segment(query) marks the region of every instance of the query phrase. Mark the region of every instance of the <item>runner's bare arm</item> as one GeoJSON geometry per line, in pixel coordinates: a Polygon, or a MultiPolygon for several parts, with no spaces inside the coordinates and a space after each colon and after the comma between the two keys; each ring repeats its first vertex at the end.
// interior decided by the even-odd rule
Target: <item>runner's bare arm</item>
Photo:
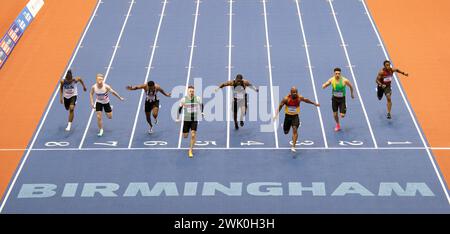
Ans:
{"type": "Polygon", "coordinates": [[[233,81],[228,81],[226,82],[225,82],[219,85],[219,87],[214,90],[216,92],[220,89],[226,86],[231,86],[233,83],[233,81]]]}
{"type": "Polygon", "coordinates": [[[74,79],[78,82],[80,82],[83,88],[83,92],[84,90],[86,93],[87,89],[84,82],[81,77],[77,77],[74,79]]]}
{"type": "Polygon", "coordinates": [[[159,91],[164,95],[167,97],[171,97],[171,93],[166,93],[159,85],[155,85],[155,88],[159,91]]]}
{"type": "Polygon", "coordinates": [[[176,121],[178,122],[180,119],[179,120],[179,115],[181,114],[184,104],[185,97],[184,99],[183,97],[180,101],[179,108],[178,108],[176,121]]]}
{"type": "Polygon", "coordinates": [[[124,99],[125,98],[121,97],[114,89],[113,90],[111,86],[106,86],[106,89],[110,92],[120,100],[123,101],[124,99]]]}
{"type": "Polygon", "coordinates": [[[380,71],[377,75],[376,80],[376,84],[377,82],[378,86],[382,86],[383,85],[382,80],[383,75],[383,71],[380,71]]]}
{"type": "Polygon", "coordinates": [[[219,88],[222,88],[226,86],[231,86],[233,83],[233,81],[229,81],[225,82],[221,84],[220,84],[219,88]]]}
{"type": "Polygon", "coordinates": [[[251,84],[248,80],[244,80],[244,85],[251,88],[252,89],[257,92],[259,92],[259,89],[255,86],[251,84]]]}
{"type": "Polygon", "coordinates": [[[93,97],[94,93],[94,87],[92,87],[89,96],[90,94],[90,99],[91,107],[94,108],[95,108],[94,103],[93,97]]]}
{"type": "Polygon", "coordinates": [[[127,89],[130,90],[145,89],[146,91],[147,84],[140,84],[142,85],[132,86],[126,86],[127,89]]]}
{"type": "Polygon", "coordinates": [[[64,81],[62,79],[60,82],[60,93],[59,91],[60,95],[60,103],[63,104],[63,85],[64,81]]]}
{"type": "Polygon", "coordinates": [[[327,88],[331,83],[331,79],[329,79],[329,80],[325,82],[322,86],[323,89],[327,88]]]}
{"type": "Polygon", "coordinates": [[[306,102],[304,103],[312,104],[318,107],[319,106],[321,105],[318,103],[316,103],[307,98],[306,98],[302,96],[300,96],[301,101],[306,102]]]}
{"type": "Polygon", "coordinates": [[[402,71],[397,68],[394,68],[393,71],[401,74],[405,76],[408,76],[408,73],[402,71]]]}
{"type": "Polygon", "coordinates": [[[278,109],[277,109],[275,114],[273,118],[274,119],[276,119],[283,106],[287,103],[288,100],[287,97],[284,97],[280,103],[278,109]]]}
{"type": "Polygon", "coordinates": [[[354,99],[354,97],[353,86],[349,80],[346,79],[344,80],[346,85],[350,88],[351,94],[351,98],[354,99]]]}

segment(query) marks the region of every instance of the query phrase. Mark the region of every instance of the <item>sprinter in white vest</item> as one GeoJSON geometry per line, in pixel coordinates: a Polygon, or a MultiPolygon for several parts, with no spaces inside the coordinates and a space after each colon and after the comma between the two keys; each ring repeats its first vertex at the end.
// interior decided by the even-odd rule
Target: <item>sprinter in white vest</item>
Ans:
{"type": "Polygon", "coordinates": [[[92,108],[96,110],[97,120],[99,131],[98,135],[99,137],[103,135],[103,130],[102,111],[104,110],[108,119],[112,119],[112,107],[110,103],[109,93],[111,93],[123,102],[124,98],[119,95],[116,91],[112,89],[112,87],[104,82],[104,76],[101,74],[97,74],[96,79],[96,84],[93,85],[90,92],[90,101],[92,108]],[[95,103],[93,97],[94,93],[96,96],[95,103]]]}
{"type": "Polygon", "coordinates": [[[246,88],[249,87],[259,93],[259,89],[254,86],[247,80],[245,80],[241,74],[237,74],[235,80],[228,81],[221,84],[215,91],[224,87],[229,86],[233,87],[232,93],[233,91],[233,117],[235,125],[235,129],[238,130],[239,128],[237,120],[237,116],[239,109],[241,114],[240,117],[240,126],[243,127],[244,125],[244,116],[246,115],[248,106],[248,96],[246,92],[246,88]]]}
{"type": "Polygon", "coordinates": [[[60,102],[62,105],[63,103],[66,110],[69,111],[68,123],[66,129],[64,130],[69,131],[70,131],[71,127],[74,117],[74,111],[77,99],[78,94],[77,85],[78,81],[83,87],[83,91],[87,92],[87,89],[81,77],[77,77],[73,78],[71,70],[68,70],[65,76],[65,78],[60,81],[60,102]]]}

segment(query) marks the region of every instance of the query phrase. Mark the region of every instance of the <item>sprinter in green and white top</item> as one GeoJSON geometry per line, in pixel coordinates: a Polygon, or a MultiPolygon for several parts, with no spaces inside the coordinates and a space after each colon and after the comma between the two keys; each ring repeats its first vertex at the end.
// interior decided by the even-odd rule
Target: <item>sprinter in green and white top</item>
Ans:
{"type": "Polygon", "coordinates": [[[346,113],[346,102],[345,98],[346,94],[346,85],[350,88],[352,100],[353,98],[354,100],[353,87],[349,80],[343,76],[341,76],[341,68],[334,68],[334,75],[326,82],[322,86],[323,89],[327,88],[330,85],[332,85],[332,106],[333,114],[336,124],[335,131],[339,131],[341,129],[339,121],[338,112],[339,111],[342,119],[344,118],[346,113]]]}
{"type": "Polygon", "coordinates": [[[203,104],[201,99],[199,96],[195,96],[194,86],[188,86],[188,90],[187,95],[181,99],[179,108],[177,116],[177,121],[180,121],[179,116],[184,108],[183,134],[183,137],[187,139],[189,131],[191,132],[191,138],[189,152],[189,157],[192,158],[193,156],[193,147],[196,141],[196,134],[198,123],[199,113],[203,116],[203,104]]]}

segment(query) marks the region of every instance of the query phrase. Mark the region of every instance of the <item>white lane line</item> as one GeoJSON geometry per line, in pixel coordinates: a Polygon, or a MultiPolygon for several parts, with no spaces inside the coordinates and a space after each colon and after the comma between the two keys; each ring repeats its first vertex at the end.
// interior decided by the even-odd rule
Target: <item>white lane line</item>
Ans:
{"type": "MultiPolygon", "coordinates": [[[[147,83],[149,77],[150,71],[152,67],[153,61],[154,56],[157,45],[160,30],[164,16],[167,0],[164,0],[157,29],[152,48],[150,59],[147,68],[147,70],[145,78],[144,83],[147,83]]],[[[141,105],[142,105],[142,100],[145,92],[146,91],[142,90],[140,96],[139,103],[137,109],[133,126],[131,136],[129,141],[128,148],[131,148],[135,132],[138,119],[141,105]]]]}
{"type": "MultiPolygon", "coordinates": [[[[186,97],[187,93],[191,72],[192,64],[193,53],[195,45],[196,32],[197,26],[198,16],[199,10],[200,0],[196,0],[196,11],[195,15],[194,22],[192,37],[190,49],[190,53],[188,69],[186,80],[185,91],[185,95],[186,97]]],[[[184,121],[184,112],[182,112],[181,119],[180,127],[178,144],[178,148],[181,148],[182,134],[183,125],[184,121]]]]}
{"type": "MultiPolygon", "coordinates": [[[[297,12],[303,37],[303,41],[307,58],[310,76],[312,83],[314,93],[315,101],[318,102],[318,98],[316,90],[315,82],[314,77],[312,70],[312,66],[310,58],[308,46],[306,37],[304,29],[303,22],[299,5],[299,0],[294,1],[296,2],[297,12]]],[[[325,148],[328,148],[328,144],[326,136],[320,107],[317,108],[318,112],[319,120],[320,121],[322,133],[324,141],[325,148]]]]}
{"type": "MultiPolygon", "coordinates": [[[[397,74],[394,74],[394,78],[396,82],[398,88],[405,104],[412,119],[426,151],[429,159],[437,176],[441,186],[446,196],[448,202],[450,205],[450,197],[446,186],[445,185],[441,175],[439,172],[435,162],[434,163],[433,157],[430,151],[430,149],[434,149],[433,147],[429,148],[415,118],[411,108],[409,104],[406,99],[405,95],[403,91],[400,87],[400,84],[396,75],[397,74]]],[[[369,20],[381,46],[386,59],[391,61],[387,53],[386,49],[378,31],[375,25],[372,17],[366,5],[364,0],[361,0],[369,20]]],[[[435,149],[441,150],[445,149],[446,150],[448,149],[446,148],[437,148],[435,149]]]]}
{"type": "MultiPolygon", "coordinates": [[[[46,111],[43,118],[40,123],[40,124],[28,149],[24,149],[27,151],[11,183],[2,203],[0,207],[0,212],[1,214],[6,203],[18,177],[24,165],[27,160],[29,155],[32,150],[36,140],[48,115],[49,111],[53,104],[56,97],[59,92],[59,84],[56,90],[46,111]]],[[[91,16],[89,21],[85,29],[74,53],[64,73],[64,76],[72,65],[74,60],[77,55],[80,48],[84,40],[86,34],[89,29],[92,22],[100,5],[101,1],[102,0],[98,0],[94,11],[91,16]]]]}
{"type": "MultiPolygon", "coordinates": [[[[231,58],[232,52],[232,25],[233,5],[233,0],[229,0],[229,28],[228,49],[228,81],[232,80],[231,79],[231,66],[232,56],[231,58]]],[[[226,111],[227,115],[227,138],[226,147],[229,148],[230,146],[230,127],[231,113],[230,109],[231,97],[231,87],[227,86],[227,107],[226,111]]]]}
{"type": "MultiPolygon", "coordinates": [[[[273,115],[275,113],[273,85],[272,78],[272,69],[271,58],[270,47],[269,36],[267,20],[266,1],[268,0],[262,0],[264,12],[264,16],[265,34],[266,42],[267,56],[268,62],[269,78],[271,93],[271,120],[273,115]]],[[[276,148],[279,148],[278,140],[277,127],[277,121],[273,121],[274,130],[275,144],[276,148]]]]}
{"type": "Polygon", "coordinates": [[[363,100],[360,94],[357,81],[354,73],[351,61],[348,54],[347,47],[340,28],[336,15],[332,2],[334,0],[327,0],[329,3],[338,32],[340,37],[342,46],[344,50],[348,65],[350,69],[351,74],[353,78],[354,84],[363,110],[366,120],[375,148],[379,148],[378,147],[373,131],[373,130],[368,117],[363,100]]]}
{"type": "MultiPolygon", "coordinates": [[[[127,13],[119,35],[116,43],[114,47],[114,50],[112,55],[104,77],[104,79],[105,83],[107,79],[111,68],[113,66],[111,66],[115,58],[118,47],[119,49],[119,44],[121,40],[125,27],[126,27],[129,16],[135,2],[136,1],[132,0],[130,3],[130,6],[127,13]]],[[[83,144],[90,126],[92,119],[92,117],[94,113],[94,109],[92,109],[90,114],[87,125],[86,127],[80,143],[79,146],[80,150],[82,148],[83,144]]]]}

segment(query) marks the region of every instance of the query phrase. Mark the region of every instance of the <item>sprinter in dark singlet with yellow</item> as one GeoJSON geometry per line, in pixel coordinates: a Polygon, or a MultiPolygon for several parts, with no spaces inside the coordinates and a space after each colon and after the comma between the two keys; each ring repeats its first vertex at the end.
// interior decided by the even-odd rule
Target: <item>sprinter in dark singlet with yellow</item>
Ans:
{"type": "Polygon", "coordinates": [[[316,103],[304,97],[299,94],[297,89],[294,85],[290,90],[290,94],[283,98],[279,105],[279,107],[274,117],[274,121],[276,119],[283,106],[286,105],[285,110],[285,117],[283,126],[284,134],[288,134],[291,126],[293,130],[292,143],[291,151],[296,152],[295,148],[298,137],[298,128],[300,125],[299,117],[300,111],[300,102],[305,102],[314,105],[318,107],[321,105],[318,103],[316,103]]]}

